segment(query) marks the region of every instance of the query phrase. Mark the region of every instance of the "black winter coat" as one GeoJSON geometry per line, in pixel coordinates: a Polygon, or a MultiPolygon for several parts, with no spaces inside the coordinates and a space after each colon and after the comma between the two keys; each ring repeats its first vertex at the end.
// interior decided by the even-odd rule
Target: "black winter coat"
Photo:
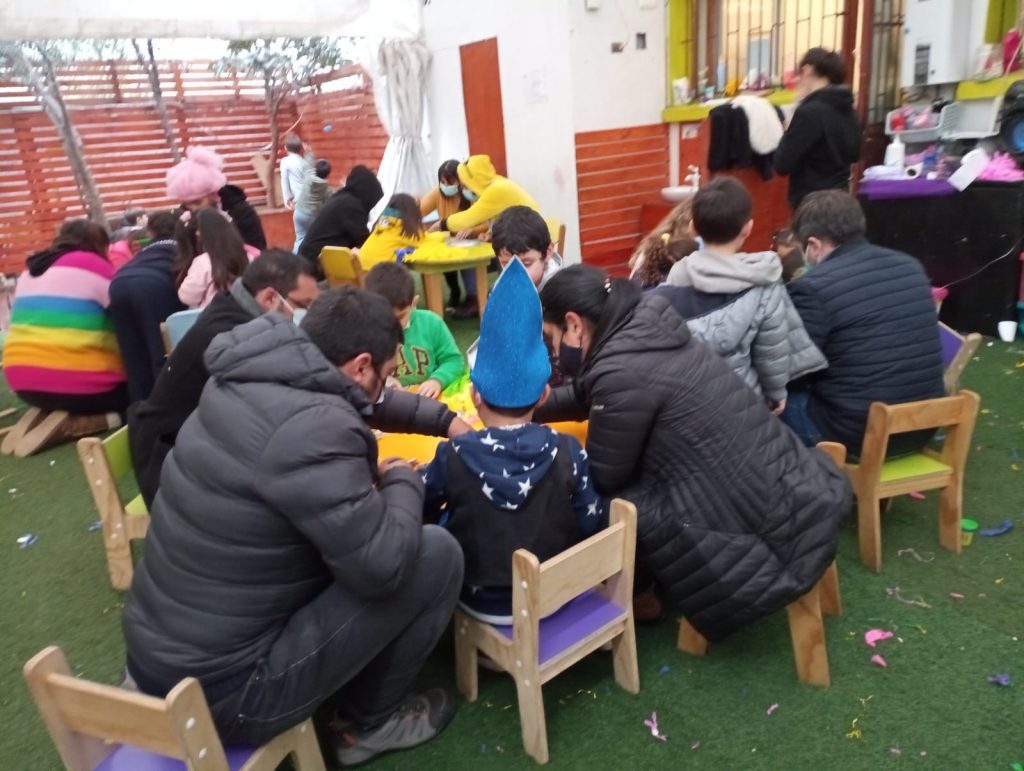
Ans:
{"type": "Polygon", "coordinates": [[[454,415],[441,404],[406,392],[390,390],[375,409],[363,390],[339,372],[291,321],[272,312],[215,338],[205,355],[210,377],[196,411],[188,418],[164,464],[143,556],[127,598],[122,621],[130,670],[148,692],[167,690],[185,676],[197,676],[205,687],[232,679],[253,668],[293,615],[335,581],[354,596],[386,601],[406,580],[420,544],[424,487],[418,472],[403,467],[378,477],[376,441],[367,420],[384,429],[444,435],[454,415]]]}
{"type": "Polygon", "coordinates": [[[159,484],[162,465],[167,455],[173,447],[180,429],[199,402],[200,396],[208,378],[204,355],[213,337],[253,320],[260,313],[243,307],[229,292],[217,294],[171,353],[148,398],[132,405],[127,413],[133,467],[139,488],[148,507],[152,507],[159,484]]]}
{"type": "MultiPolygon", "coordinates": [[[[826,439],[843,443],[852,455],[859,455],[870,405],[876,401],[895,404],[938,397],[944,394],[942,355],[937,318],[927,276],[919,262],[910,256],[857,239],[839,247],[822,262],[788,285],[790,295],[814,344],[827,356],[829,367],[792,384],[791,388],[810,387],[810,417],[826,439]]],[[[889,445],[890,457],[920,450],[934,432],[928,431],[893,435],[889,445]]]]}
{"type": "Polygon", "coordinates": [[[791,206],[796,209],[806,195],[816,191],[848,188],[851,165],[858,160],[860,151],[860,126],[855,112],[852,91],[846,86],[828,86],[811,93],[798,106],[775,154],[774,166],[777,173],[790,176],[788,199],[791,206]]]}
{"type": "Polygon", "coordinates": [[[686,325],[662,295],[646,294],[629,319],[596,345],[575,383],[556,390],[536,417],[545,420],[589,416],[587,447],[595,485],[604,496],[621,496],[637,505],[639,542],[661,584],[689,621],[709,640],[720,640],[743,625],[782,608],[809,590],[836,556],[839,523],[851,507],[851,492],[845,475],[822,453],[804,447],[792,432],[770,413],[764,402],[735,375],[725,361],[692,339],[686,325]]]}
{"type": "Polygon", "coordinates": [[[383,190],[377,178],[369,168],[360,165],[353,168],[343,188],[332,195],[316,215],[301,244],[299,254],[319,266],[319,254],[324,246],[360,247],[369,235],[368,222],[371,211],[383,196],[383,190]]]}

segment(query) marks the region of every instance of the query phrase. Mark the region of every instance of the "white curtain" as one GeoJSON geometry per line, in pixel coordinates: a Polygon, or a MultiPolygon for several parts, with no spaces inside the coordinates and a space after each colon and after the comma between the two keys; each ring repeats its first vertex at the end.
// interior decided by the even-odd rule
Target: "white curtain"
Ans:
{"type": "Polygon", "coordinates": [[[420,196],[433,186],[435,177],[431,170],[423,137],[426,83],[432,55],[421,37],[408,40],[384,40],[364,64],[373,81],[375,103],[380,120],[390,136],[379,169],[378,176],[384,191],[384,197],[371,214],[371,222],[375,220],[393,194],[399,192],[420,196]]]}

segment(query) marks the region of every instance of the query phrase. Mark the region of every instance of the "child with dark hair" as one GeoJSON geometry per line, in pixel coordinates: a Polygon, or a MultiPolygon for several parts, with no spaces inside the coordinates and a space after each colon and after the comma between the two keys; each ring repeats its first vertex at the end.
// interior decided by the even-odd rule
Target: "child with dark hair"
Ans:
{"type": "Polygon", "coordinates": [[[676,312],[685,319],[691,333],[724,359],[741,379],[764,398],[777,415],[785,408],[789,381],[826,368],[827,361],[811,340],[781,281],[782,266],[775,252],[745,253],[741,251],[753,228],[751,196],[743,185],[732,178],[719,178],[700,190],[692,200],[693,227],[703,239],[704,247],[674,265],[665,283],[674,289],[658,289],[668,295],[676,312]]]}
{"type": "Polygon", "coordinates": [[[396,377],[402,386],[418,385],[417,393],[435,399],[449,386],[463,376],[466,370],[465,360],[445,322],[437,314],[416,308],[419,298],[415,292],[415,282],[409,270],[399,263],[384,262],[374,266],[365,277],[364,288],[387,299],[404,330],[404,342],[398,348],[396,377]]]}
{"type": "Polygon", "coordinates": [[[549,361],[541,339],[542,319],[540,299],[522,262],[514,259],[498,279],[483,315],[479,355],[471,373],[472,399],[485,428],[459,436],[439,446],[435,458],[423,474],[426,486],[425,517],[438,519],[460,543],[466,561],[461,601],[464,611],[488,623],[512,624],[512,555],[518,548],[528,549],[543,562],[606,526],[606,511],[591,479],[587,458],[577,440],[533,421],[534,409],[548,397],[549,361]]]}
{"type": "Polygon", "coordinates": [[[333,193],[328,181],[332,168],[330,162],[325,159],[319,159],[305,175],[301,190],[296,198],[294,220],[296,232],[296,239],[293,250],[297,254],[306,232],[320,210],[333,193]]]}
{"type": "Polygon", "coordinates": [[[635,281],[644,289],[654,288],[664,283],[670,271],[675,264],[699,249],[699,244],[695,239],[685,236],[673,239],[667,232],[647,247],[643,260],[631,276],[631,280],[635,281]]]}
{"type": "Polygon", "coordinates": [[[403,248],[419,246],[423,239],[424,232],[419,205],[414,197],[407,194],[400,193],[392,196],[375,225],[371,233],[359,250],[359,258],[364,270],[368,270],[378,263],[385,262],[393,262],[397,260],[396,252],[403,248]]]}
{"type": "Polygon", "coordinates": [[[526,206],[513,206],[503,211],[494,221],[491,228],[491,244],[503,270],[515,256],[521,260],[538,292],[561,267],[561,258],[555,252],[548,225],[538,212],[526,206]]]}
{"type": "Polygon", "coordinates": [[[807,266],[802,245],[790,229],[783,228],[777,231],[772,237],[772,248],[779,256],[782,266],[782,281],[787,284],[803,275],[807,271],[807,266]]]}
{"type": "Polygon", "coordinates": [[[251,260],[258,256],[260,251],[246,245],[234,225],[219,211],[211,207],[201,209],[190,219],[184,237],[179,239],[178,268],[179,283],[178,296],[182,303],[192,308],[205,308],[217,293],[227,290],[236,278],[240,277],[251,260]]]}
{"type": "Polygon", "coordinates": [[[118,230],[116,238],[112,235],[110,247],[108,251],[108,259],[116,272],[126,264],[139,252],[147,238],[147,231],[142,227],[118,230]]]}
{"type": "MultiPolygon", "coordinates": [[[[441,222],[451,215],[470,208],[471,202],[462,195],[462,190],[458,175],[458,160],[448,159],[438,167],[438,186],[426,193],[420,201],[421,215],[425,218],[436,212],[437,219],[429,228],[430,232],[438,230],[441,222]]],[[[463,304],[458,272],[453,271],[444,274],[449,290],[449,299],[448,306],[454,309],[476,307],[476,276],[473,269],[461,271],[462,279],[466,286],[467,302],[463,304]]],[[[464,236],[474,236],[487,231],[489,227],[485,224],[465,232],[464,236]]]]}

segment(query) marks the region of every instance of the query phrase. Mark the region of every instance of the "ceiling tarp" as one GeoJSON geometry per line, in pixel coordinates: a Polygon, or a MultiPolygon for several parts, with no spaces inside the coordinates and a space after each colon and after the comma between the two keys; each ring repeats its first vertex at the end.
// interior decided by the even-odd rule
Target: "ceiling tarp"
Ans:
{"type": "Polygon", "coordinates": [[[421,0],[305,0],[297,4],[272,0],[179,0],[163,3],[134,0],[0,0],[0,39],[110,38],[154,38],[199,37],[233,39],[280,37],[342,36],[404,39],[418,37],[421,29],[421,0]]]}

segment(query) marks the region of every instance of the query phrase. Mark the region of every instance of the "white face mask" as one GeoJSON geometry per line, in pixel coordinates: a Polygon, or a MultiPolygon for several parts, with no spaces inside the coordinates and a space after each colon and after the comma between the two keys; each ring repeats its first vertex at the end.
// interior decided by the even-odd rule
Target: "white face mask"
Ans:
{"type": "Polygon", "coordinates": [[[282,303],[292,314],[292,321],[295,326],[299,326],[306,315],[308,311],[304,308],[296,308],[282,295],[278,291],[277,295],[282,303]]]}

